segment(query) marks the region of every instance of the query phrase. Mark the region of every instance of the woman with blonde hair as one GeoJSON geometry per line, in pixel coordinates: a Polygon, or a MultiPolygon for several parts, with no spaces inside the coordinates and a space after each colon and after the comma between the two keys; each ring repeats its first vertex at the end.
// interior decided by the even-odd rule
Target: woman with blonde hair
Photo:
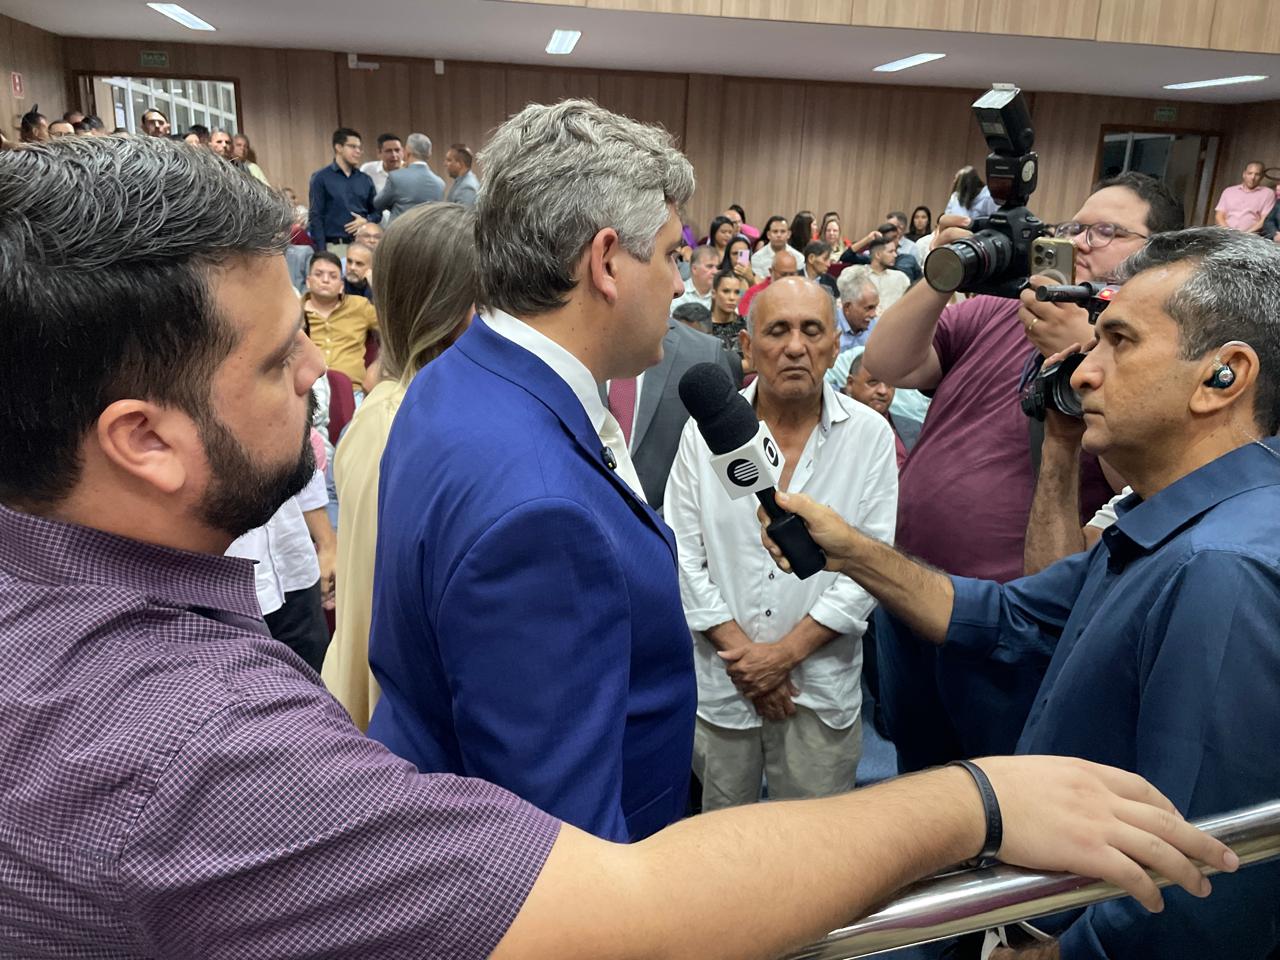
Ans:
{"type": "Polygon", "coordinates": [[[427,203],[395,219],[377,249],[372,273],[382,342],[378,361],[380,377],[357,410],[338,445],[333,466],[339,502],[336,627],[321,673],[326,686],[361,729],[366,731],[380,692],[367,664],[376,542],[379,465],[394,418],[414,376],[453,343],[468,327],[478,291],[478,271],[474,237],[474,214],[468,209],[453,203],[427,203]]]}

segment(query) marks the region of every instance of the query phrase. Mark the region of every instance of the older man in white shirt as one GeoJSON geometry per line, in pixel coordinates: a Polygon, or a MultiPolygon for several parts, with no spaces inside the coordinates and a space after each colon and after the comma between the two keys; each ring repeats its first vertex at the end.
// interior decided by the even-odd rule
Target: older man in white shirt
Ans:
{"type": "MultiPolygon", "coordinates": [[[[755,499],[730,499],[711,468],[709,451],[692,420],[686,427],[665,494],[666,516],[679,541],[681,591],[686,617],[694,636],[698,702],[694,765],[702,780],[704,811],[756,801],[764,774],[772,798],[821,797],[852,789],[861,748],[861,640],[874,600],[852,581],[824,571],[804,581],[779,572],[760,542],[755,499]]],[[[786,460],[780,487],[829,503],[868,534],[891,543],[896,523],[897,475],[893,434],[882,417],[824,385],[824,375],[835,359],[838,343],[833,301],[818,284],[794,276],[775,283],[755,297],[741,343],[759,377],[744,392],[777,440],[786,460]]]]}

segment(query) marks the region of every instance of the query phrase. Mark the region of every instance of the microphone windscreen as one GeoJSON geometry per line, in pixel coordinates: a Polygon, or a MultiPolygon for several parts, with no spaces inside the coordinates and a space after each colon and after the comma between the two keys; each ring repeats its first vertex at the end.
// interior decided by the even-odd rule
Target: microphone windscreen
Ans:
{"type": "Polygon", "coordinates": [[[679,392],[682,402],[698,426],[712,453],[717,455],[730,452],[750,442],[759,428],[758,420],[749,402],[738,393],[728,372],[719,364],[705,362],[692,366],[679,381],[679,392]]]}

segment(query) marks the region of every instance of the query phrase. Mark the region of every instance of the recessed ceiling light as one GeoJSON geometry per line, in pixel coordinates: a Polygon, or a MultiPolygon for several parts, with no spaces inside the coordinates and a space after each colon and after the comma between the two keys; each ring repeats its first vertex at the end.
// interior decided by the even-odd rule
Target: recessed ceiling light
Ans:
{"type": "Polygon", "coordinates": [[[1170,90],[1185,90],[1256,82],[1268,79],[1265,75],[1242,75],[1208,80],[1187,82],[1164,85],[1163,89],[1170,90]]]}
{"type": "Polygon", "coordinates": [[[551,39],[546,47],[547,54],[560,55],[566,55],[572,52],[581,36],[581,32],[576,30],[564,30],[558,29],[553,32],[551,39]]]}
{"type": "Polygon", "coordinates": [[[903,70],[943,58],[947,55],[940,53],[923,53],[874,67],[875,72],[895,72],[903,70]]]}
{"type": "Polygon", "coordinates": [[[148,2],[148,7],[190,29],[204,31],[215,31],[215,27],[177,4],[169,3],[148,2]]]}

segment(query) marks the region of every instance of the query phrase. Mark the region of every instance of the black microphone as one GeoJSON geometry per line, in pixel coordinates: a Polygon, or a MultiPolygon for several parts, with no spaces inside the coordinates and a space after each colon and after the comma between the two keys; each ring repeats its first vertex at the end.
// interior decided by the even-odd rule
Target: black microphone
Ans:
{"type": "Polygon", "coordinates": [[[755,493],[770,519],[767,532],[782,551],[797,576],[804,580],[825,568],[826,558],[800,517],[781,508],[775,500],[775,488],[781,476],[782,460],[780,451],[766,424],[758,420],[750,404],[736,389],[728,372],[720,365],[707,362],[692,366],[679,381],[679,392],[681,400],[698,427],[713,455],[712,466],[729,495],[735,499],[755,493]]]}

